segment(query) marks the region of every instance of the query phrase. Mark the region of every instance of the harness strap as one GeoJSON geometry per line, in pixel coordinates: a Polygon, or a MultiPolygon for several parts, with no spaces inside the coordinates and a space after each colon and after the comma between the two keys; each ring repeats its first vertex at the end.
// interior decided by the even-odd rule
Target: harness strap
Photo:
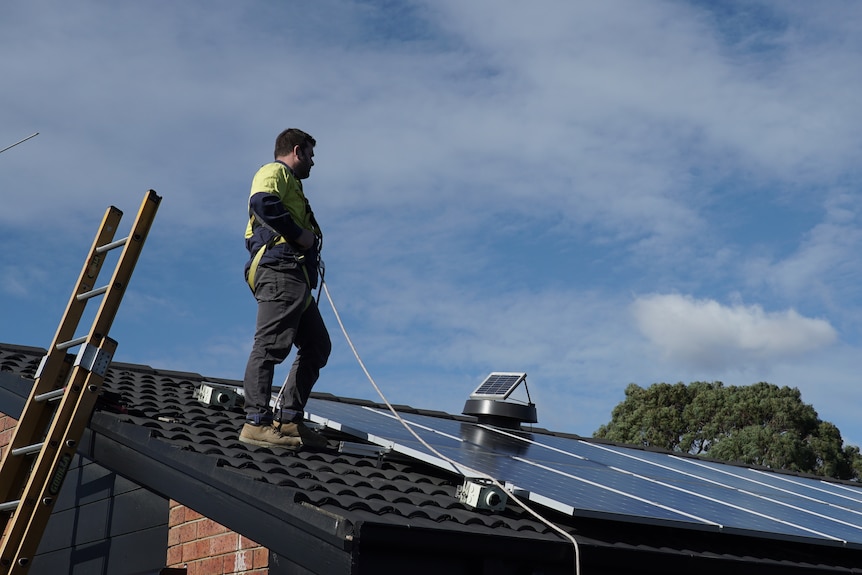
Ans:
{"type": "MultiPolygon", "coordinates": [[[[247,282],[253,294],[255,290],[255,283],[256,273],[263,255],[268,246],[267,244],[264,244],[256,253],[250,264],[247,278],[247,282]]],[[[309,292],[303,309],[307,309],[314,299],[310,289],[311,284],[306,266],[298,259],[297,263],[299,264],[303,272],[307,286],[309,286],[309,292]]],[[[279,239],[272,245],[277,245],[285,242],[284,238],[279,237],[279,239]]]]}
{"type": "MultiPolygon", "coordinates": [[[[287,242],[273,227],[268,224],[249,206],[249,215],[252,221],[252,225],[256,223],[268,229],[275,235],[276,241],[271,240],[260,247],[251,261],[247,278],[247,282],[253,294],[255,290],[255,281],[256,273],[263,255],[267,248],[287,242]]],[[[309,288],[309,294],[305,303],[304,309],[307,309],[314,300],[311,290],[311,283],[307,268],[303,263],[304,256],[297,256],[296,261],[301,266],[305,278],[306,284],[309,288]]],[[[305,199],[305,203],[307,211],[310,216],[313,225],[318,230],[315,234],[318,239],[318,252],[322,247],[322,234],[319,232],[319,227],[314,216],[307,199],[305,199]]]]}
{"type": "Polygon", "coordinates": [[[267,247],[265,243],[264,245],[259,248],[252,260],[249,269],[247,277],[247,282],[253,294],[254,290],[256,273],[259,263],[267,247]]]}

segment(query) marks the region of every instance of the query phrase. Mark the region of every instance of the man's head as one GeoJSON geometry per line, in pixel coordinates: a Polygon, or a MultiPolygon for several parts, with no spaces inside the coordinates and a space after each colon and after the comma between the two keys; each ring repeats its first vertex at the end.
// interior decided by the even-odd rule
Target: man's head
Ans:
{"type": "Polygon", "coordinates": [[[298,180],[307,178],[314,163],[313,159],[316,142],[313,137],[301,130],[293,128],[289,128],[280,133],[275,140],[274,158],[287,164],[293,171],[298,180]]]}

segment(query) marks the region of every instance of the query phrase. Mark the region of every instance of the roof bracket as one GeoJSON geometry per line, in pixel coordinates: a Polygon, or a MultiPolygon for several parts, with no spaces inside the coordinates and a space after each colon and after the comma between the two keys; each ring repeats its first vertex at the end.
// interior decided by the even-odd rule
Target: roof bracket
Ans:
{"type": "Polygon", "coordinates": [[[341,441],[338,448],[339,453],[369,457],[376,457],[378,461],[377,466],[380,466],[385,455],[391,453],[391,448],[373,444],[341,441]]]}
{"type": "Polygon", "coordinates": [[[86,343],[80,348],[73,366],[78,366],[101,377],[104,377],[111,362],[112,358],[112,353],[106,351],[90,343],[86,343]]]}

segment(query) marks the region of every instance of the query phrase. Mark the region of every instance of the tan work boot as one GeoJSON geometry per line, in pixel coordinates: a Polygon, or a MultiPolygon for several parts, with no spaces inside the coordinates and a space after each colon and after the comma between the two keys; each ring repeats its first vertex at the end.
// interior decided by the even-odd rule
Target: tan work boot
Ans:
{"type": "Polygon", "coordinates": [[[303,442],[298,438],[284,435],[271,425],[256,425],[249,423],[245,423],[241,431],[239,437],[239,441],[249,444],[266,447],[280,447],[290,449],[295,449],[301,446],[303,442]]]}
{"type": "Polygon", "coordinates": [[[302,446],[321,449],[328,447],[328,440],[322,435],[312,430],[302,422],[284,422],[279,425],[278,422],[274,424],[283,436],[301,441],[302,446]]]}

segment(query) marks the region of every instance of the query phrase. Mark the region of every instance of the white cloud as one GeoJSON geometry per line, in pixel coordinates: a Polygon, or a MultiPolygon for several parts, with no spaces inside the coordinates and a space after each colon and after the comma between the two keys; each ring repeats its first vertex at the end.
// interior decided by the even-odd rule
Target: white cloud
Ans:
{"type": "Polygon", "coordinates": [[[765,258],[752,258],[746,265],[746,275],[752,280],[766,284],[778,294],[793,301],[803,301],[814,297],[822,299],[830,309],[835,307],[835,301],[843,301],[841,294],[853,297],[862,281],[862,260],[858,257],[862,246],[862,213],[859,208],[860,194],[839,188],[824,200],[825,218],[801,236],[797,249],[786,257],[772,261],[765,258]]]}
{"type": "Polygon", "coordinates": [[[725,306],[711,299],[698,300],[690,296],[656,294],[637,298],[632,305],[632,312],[642,334],[661,349],[666,359],[707,369],[743,369],[752,365],[761,365],[776,362],[815,350],[833,343],[838,338],[835,329],[825,320],[804,317],[792,309],[781,312],[765,312],[760,305],[737,305],[725,306]]]}

